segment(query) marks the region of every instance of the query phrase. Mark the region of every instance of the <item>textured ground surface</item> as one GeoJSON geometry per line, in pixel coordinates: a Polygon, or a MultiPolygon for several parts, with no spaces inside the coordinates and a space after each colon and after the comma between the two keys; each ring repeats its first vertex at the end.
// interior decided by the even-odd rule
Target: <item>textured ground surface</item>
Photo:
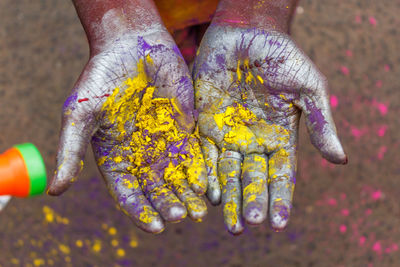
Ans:
{"type": "MultiPolygon", "coordinates": [[[[299,171],[293,214],[289,228],[283,233],[273,233],[267,225],[249,229],[239,237],[230,236],[224,229],[220,208],[210,207],[207,219],[200,224],[189,221],[169,226],[161,235],[153,236],[142,232],[133,226],[128,218],[116,209],[96,169],[92,155],[88,154],[83,174],[80,180],[60,198],[45,196],[32,199],[14,199],[0,215],[0,266],[246,266],[400,266],[400,173],[399,136],[400,62],[399,1],[350,0],[346,1],[314,0],[302,0],[292,31],[295,38],[329,79],[331,88],[331,102],[338,129],[350,161],[348,166],[334,166],[324,161],[312,147],[302,127],[299,161],[299,171]]],[[[88,57],[88,50],[84,33],[69,0],[1,0],[0,6],[0,150],[4,150],[13,144],[29,141],[34,142],[40,148],[51,173],[54,166],[62,104],[88,57]]]]}

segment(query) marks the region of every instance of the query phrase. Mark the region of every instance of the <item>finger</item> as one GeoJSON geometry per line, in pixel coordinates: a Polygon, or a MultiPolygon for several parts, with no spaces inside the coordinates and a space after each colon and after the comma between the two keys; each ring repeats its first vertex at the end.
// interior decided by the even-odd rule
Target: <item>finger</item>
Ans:
{"type": "Polygon", "coordinates": [[[197,138],[192,138],[189,144],[190,148],[189,155],[191,157],[189,165],[187,167],[187,179],[191,187],[196,194],[202,195],[206,193],[208,182],[207,175],[207,171],[204,160],[198,140],[197,138]]]}
{"type": "Polygon", "coordinates": [[[247,223],[254,225],[262,223],[267,218],[268,202],[268,187],[267,183],[268,173],[268,157],[263,154],[250,154],[245,156],[242,169],[243,204],[243,216],[247,223]]]}
{"type": "Polygon", "coordinates": [[[126,215],[130,217],[135,224],[141,229],[147,232],[156,234],[162,232],[165,227],[163,220],[158,212],[153,208],[148,200],[144,195],[140,186],[136,178],[130,174],[126,174],[113,171],[106,172],[102,171],[103,176],[107,184],[110,193],[126,215]]]}
{"type": "Polygon", "coordinates": [[[208,181],[207,196],[210,201],[213,205],[218,205],[221,201],[221,187],[218,180],[217,172],[218,150],[216,146],[211,141],[204,137],[201,137],[202,149],[203,154],[205,159],[206,169],[207,167],[208,181]]]}
{"type": "Polygon", "coordinates": [[[66,191],[71,184],[76,180],[83,167],[83,160],[92,135],[95,129],[95,118],[87,116],[88,112],[80,108],[71,108],[71,106],[76,105],[77,100],[75,96],[72,103],[71,99],[67,100],[63,113],[62,126],[60,138],[57,155],[57,167],[55,174],[47,192],[50,195],[59,195],[66,191]]]}
{"type": "Polygon", "coordinates": [[[339,140],[334,122],[332,116],[330,108],[326,81],[322,77],[316,80],[314,85],[309,85],[311,89],[305,90],[300,97],[300,100],[297,104],[302,110],[305,115],[305,120],[312,144],[320,151],[323,157],[333,163],[340,164],[347,164],[347,157],[339,140]]]}
{"type": "Polygon", "coordinates": [[[270,202],[269,215],[271,227],[276,231],[280,231],[284,230],[288,223],[289,218],[292,206],[292,201],[295,183],[296,165],[296,147],[292,146],[291,148],[282,148],[275,152],[269,156],[269,186],[270,202]]]}
{"type": "Polygon", "coordinates": [[[184,171],[184,169],[174,165],[172,160],[167,167],[164,172],[164,180],[167,184],[185,205],[189,214],[192,220],[199,221],[207,214],[207,207],[202,198],[193,192],[189,185],[187,181],[187,177],[184,171]]]}
{"type": "Polygon", "coordinates": [[[202,219],[207,213],[207,207],[203,199],[192,191],[189,186],[186,180],[182,180],[182,182],[178,185],[180,186],[174,186],[174,191],[175,193],[178,197],[185,205],[189,214],[190,218],[196,221],[200,222],[202,219]]]}
{"type": "Polygon", "coordinates": [[[145,193],[153,206],[161,215],[163,219],[169,222],[176,222],[180,221],[186,217],[187,211],[184,205],[176,196],[167,186],[162,180],[156,170],[152,170],[147,173],[143,173],[139,181],[142,187],[142,189],[145,193]]]}
{"type": "Polygon", "coordinates": [[[218,173],[219,181],[222,187],[222,200],[223,212],[225,224],[229,232],[235,235],[240,234],[244,229],[243,221],[242,216],[242,200],[241,185],[240,180],[242,157],[240,153],[232,151],[226,151],[221,153],[218,165],[218,173]]]}

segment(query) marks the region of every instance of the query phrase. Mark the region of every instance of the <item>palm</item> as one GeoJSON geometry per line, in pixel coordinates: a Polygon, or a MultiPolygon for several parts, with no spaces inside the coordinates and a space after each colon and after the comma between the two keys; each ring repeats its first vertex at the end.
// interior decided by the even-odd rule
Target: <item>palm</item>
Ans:
{"type": "Polygon", "coordinates": [[[295,179],[298,126],[301,111],[305,112],[307,124],[312,142],[322,153],[324,157],[334,162],[344,162],[345,156],[337,138],[327,102],[326,84],[325,80],[312,63],[287,35],[278,32],[253,29],[234,28],[229,26],[211,26],[208,30],[201,44],[194,68],[196,106],[199,110],[199,128],[209,173],[209,197],[213,203],[219,203],[219,183],[222,188],[222,198],[225,222],[232,233],[240,233],[243,229],[242,215],[249,224],[260,224],[266,217],[269,202],[270,219],[273,229],[280,230],[286,226],[290,211],[295,179]]]}
{"type": "Polygon", "coordinates": [[[192,190],[200,194],[204,193],[207,182],[204,178],[203,163],[196,136],[192,134],[194,130],[193,107],[193,90],[188,70],[176,47],[168,34],[160,32],[142,36],[126,36],[116,41],[104,51],[91,58],[79,80],[72,95],[66,103],[64,112],[63,131],[61,138],[60,155],[58,159],[59,167],[52,187],[56,194],[67,187],[71,178],[78,174],[77,161],[83,158],[86,144],[91,140],[96,159],[110,192],[124,212],[128,214],[139,227],[150,232],[160,232],[164,227],[163,221],[179,221],[185,217],[187,211],[192,219],[199,219],[205,215],[206,209],[204,202],[192,190]]]}

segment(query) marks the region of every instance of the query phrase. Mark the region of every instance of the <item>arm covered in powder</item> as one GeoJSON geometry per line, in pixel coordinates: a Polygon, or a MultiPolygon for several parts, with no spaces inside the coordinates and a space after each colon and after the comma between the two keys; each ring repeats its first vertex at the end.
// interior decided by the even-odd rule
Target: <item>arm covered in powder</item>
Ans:
{"type": "Polygon", "coordinates": [[[83,160],[89,143],[91,143],[99,169],[111,194],[124,212],[143,230],[153,233],[161,232],[165,226],[165,222],[176,222],[185,218],[187,214],[194,220],[199,220],[207,214],[206,205],[199,195],[205,193],[207,186],[206,170],[195,130],[193,87],[188,69],[176,45],[161,20],[152,0],[99,0],[93,1],[75,0],[74,4],[88,37],[90,48],[90,58],[63,107],[63,118],[57,160],[57,170],[48,191],[49,195],[60,195],[75,181],[83,167],[83,160]]]}

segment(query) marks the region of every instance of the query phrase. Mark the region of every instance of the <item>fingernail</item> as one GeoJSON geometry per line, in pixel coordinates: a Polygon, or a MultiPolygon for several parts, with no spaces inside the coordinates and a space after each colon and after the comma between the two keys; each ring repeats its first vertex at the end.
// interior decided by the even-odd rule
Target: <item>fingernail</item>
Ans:
{"type": "Polygon", "coordinates": [[[196,184],[193,184],[192,187],[193,191],[197,194],[200,195],[204,195],[206,192],[206,188],[196,184]]]}
{"type": "Polygon", "coordinates": [[[221,192],[217,190],[208,190],[207,192],[207,196],[212,205],[216,206],[216,205],[220,204],[221,200],[221,192]]]}
{"type": "Polygon", "coordinates": [[[260,224],[265,220],[266,216],[262,214],[262,213],[259,209],[259,208],[252,206],[254,207],[247,208],[245,212],[244,213],[244,217],[247,223],[251,225],[256,225],[260,224]]]}
{"type": "Polygon", "coordinates": [[[165,229],[165,227],[162,221],[160,220],[156,220],[152,222],[150,226],[150,232],[154,234],[158,234],[162,233],[165,229]]]}
{"type": "Polygon", "coordinates": [[[242,224],[235,224],[237,225],[230,226],[228,229],[228,230],[231,234],[235,236],[239,235],[243,232],[244,228],[242,224]]]}
{"type": "Polygon", "coordinates": [[[187,212],[186,208],[179,206],[172,206],[168,211],[168,221],[172,223],[177,223],[183,220],[187,216],[187,212]]]}
{"type": "Polygon", "coordinates": [[[276,232],[279,232],[284,231],[287,226],[290,214],[290,209],[284,205],[282,204],[275,204],[271,213],[270,221],[272,229],[276,232]]]}

